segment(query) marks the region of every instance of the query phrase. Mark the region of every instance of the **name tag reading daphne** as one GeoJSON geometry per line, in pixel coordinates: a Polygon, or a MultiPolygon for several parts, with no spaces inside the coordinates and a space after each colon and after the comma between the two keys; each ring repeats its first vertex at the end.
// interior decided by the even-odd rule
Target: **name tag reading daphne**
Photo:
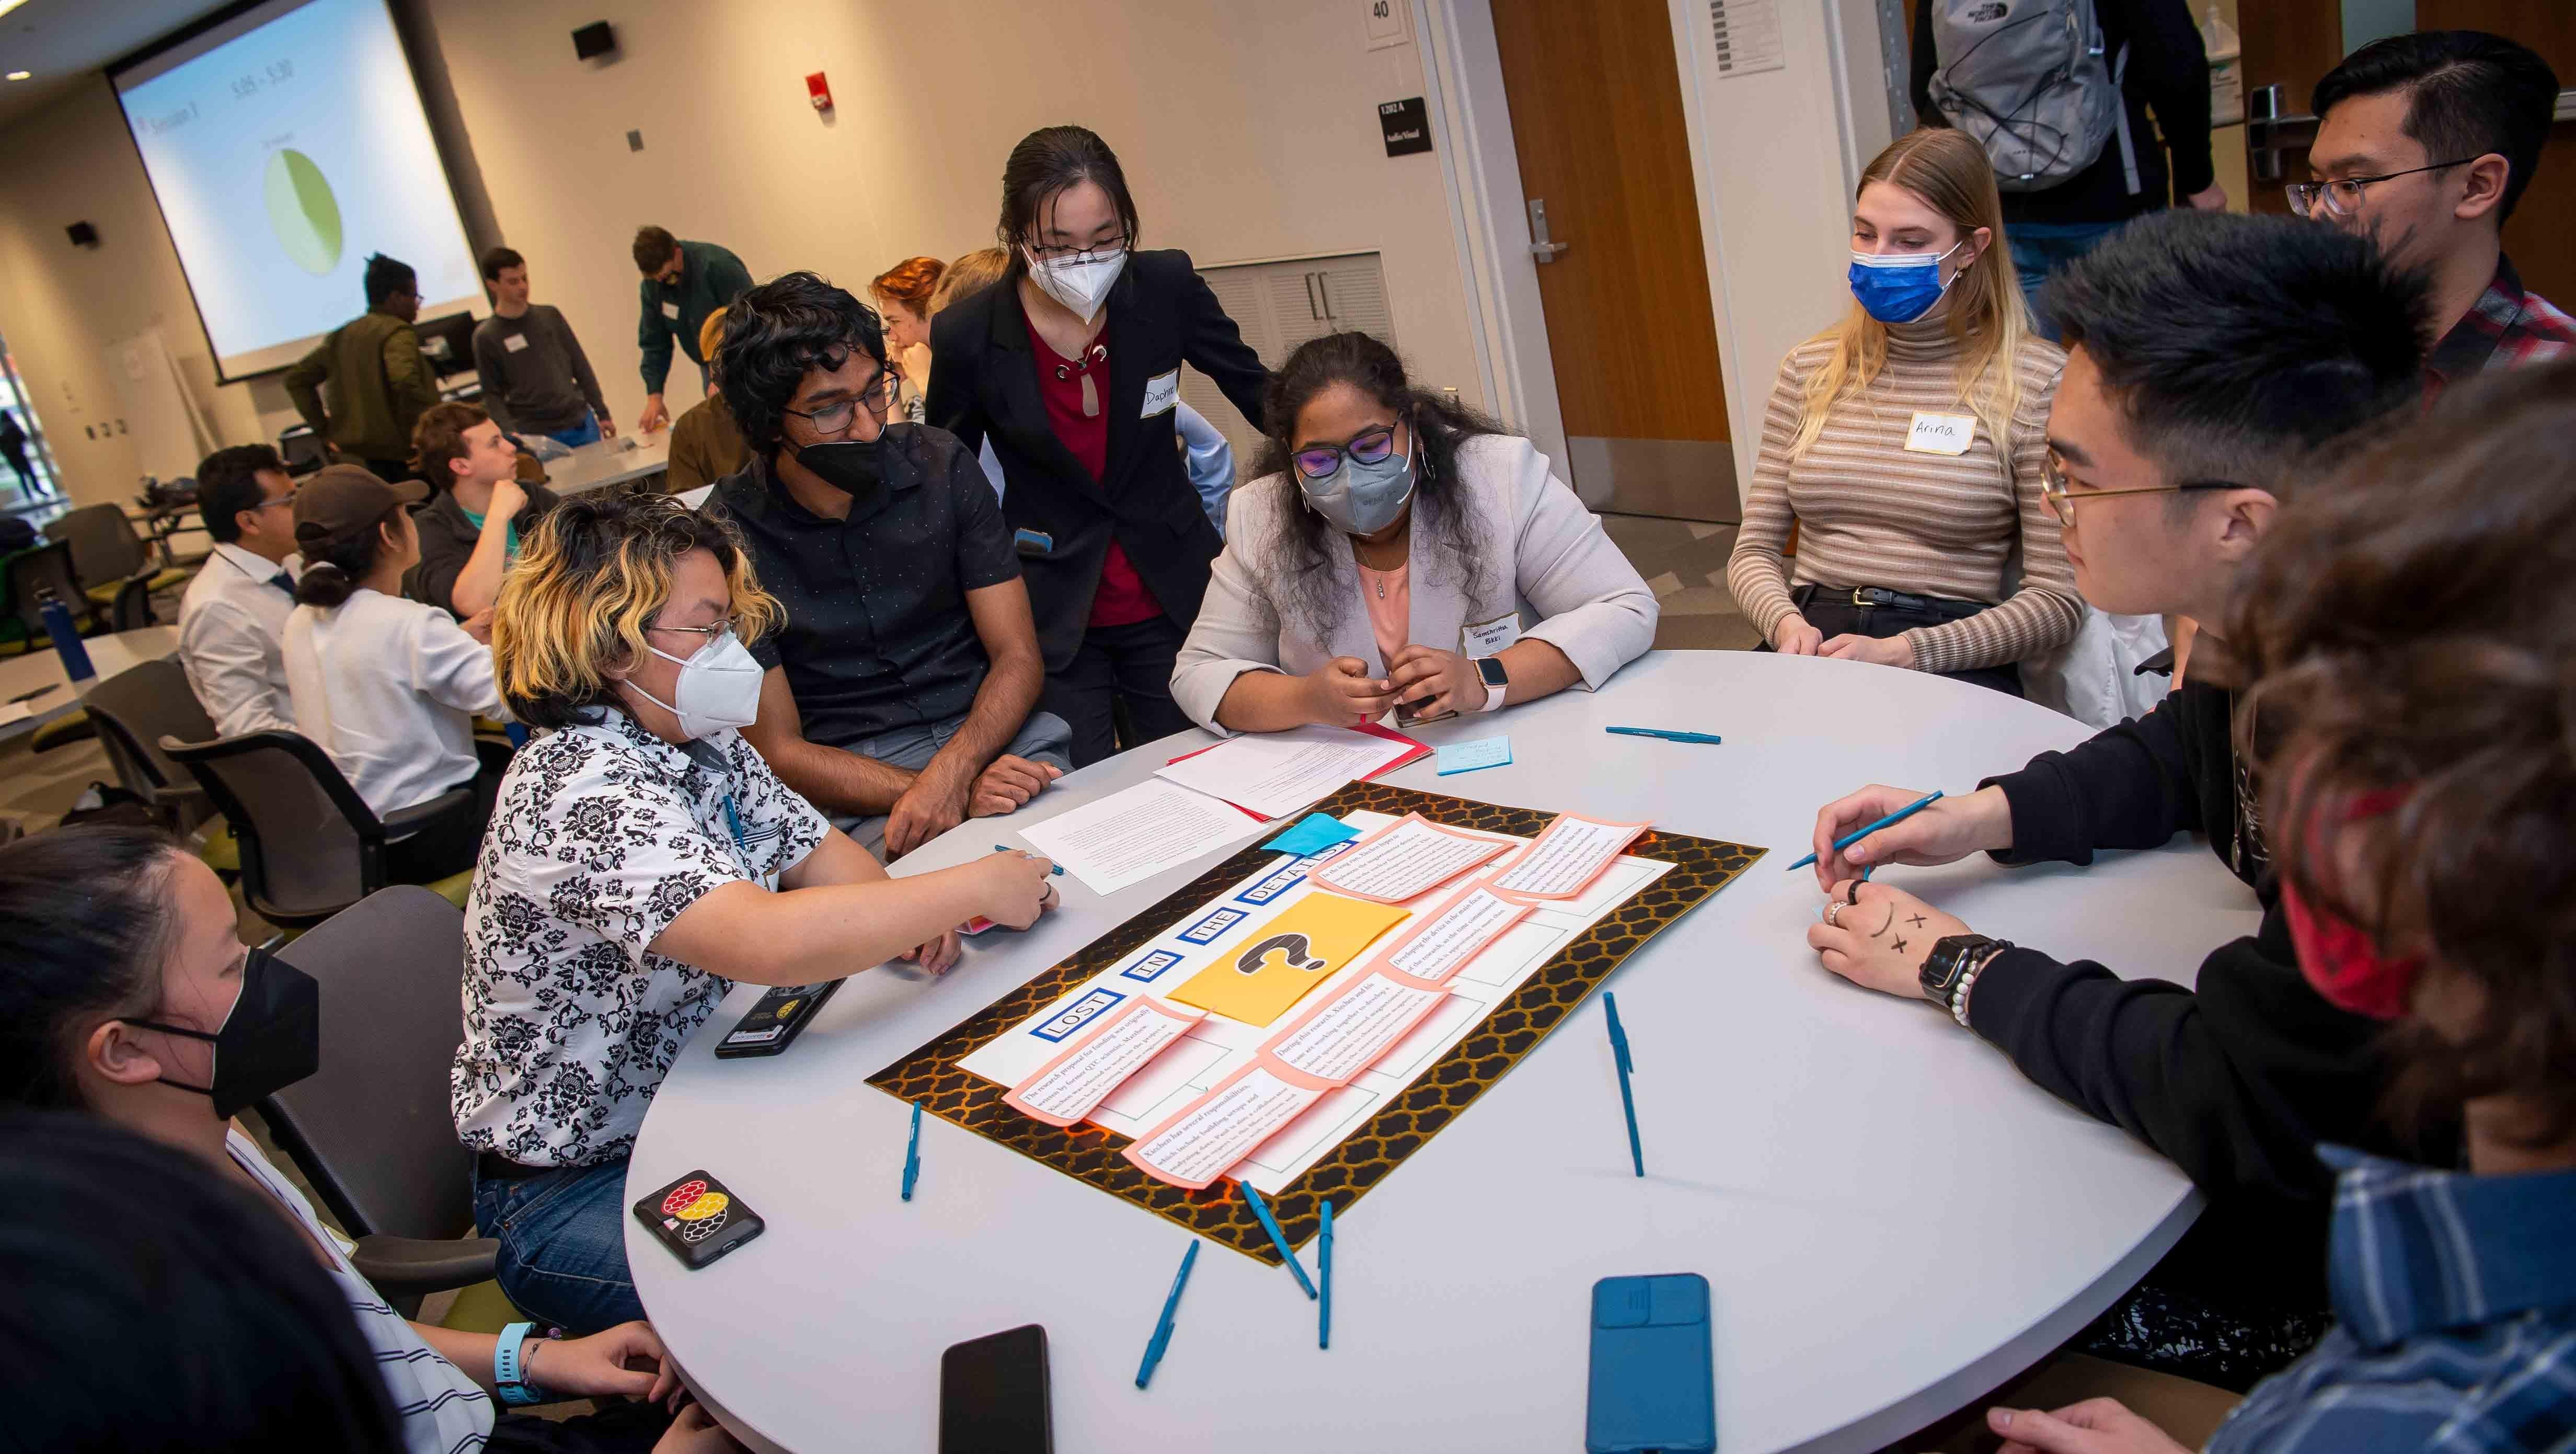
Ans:
{"type": "Polygon", "coordinates": [[[1975,416],[1914,411],[1905,447],[1907,451],[1957,456],[1965,454],[1974,440],[1975,416]]]}

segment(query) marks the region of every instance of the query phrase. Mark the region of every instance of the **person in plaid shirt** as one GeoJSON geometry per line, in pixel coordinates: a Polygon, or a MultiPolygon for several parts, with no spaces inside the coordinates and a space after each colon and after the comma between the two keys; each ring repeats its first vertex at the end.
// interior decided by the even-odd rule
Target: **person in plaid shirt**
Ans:
{"type": "Polygon", "coordinates": [[[2560,80],[2540,57],[2517,43],[2482,31],[2423,31],[2390,37],[2356,50],[2316,85],[2311,105],[2321,124],[2308,160],[2314,181],[2289,186],[2291,206],[2300,214],[2373,236],[2396,262],[2427,271],[2434,284],[2440,340],[2426,364],[2434,391],[2485,370],[2542,362],[2576,349],[2576,320],[2524,286],[2501,246],[2501,228],[2529,184],[2552,120],[2560,80]]]}
{"type": "MultiPolygon", "coordinates": [[[[2240,731],[2259,721],[2265,817],[2301,972],[2323,997],[2355,1013],[2392,1022],[2383,1042],[2397,1073],[2385,1110],[2392,1120],[2457,1123],[2466,1147],[2466,1170],[2408,1165],[2329,1145],[2318,1150],[2338,1172],[2328,1279],[2338,1323],[2306,1358],[2255,1388],[2209,1439],[2208,1454],[2340,1454],[2398,1450],[2472,1454],[2576,1450],[2576,1062],[2576,695],[2576,594],[2563,589],[2576,535],[2576,357],[2460,385],[2424,423],[2281,513],[2242,585],[2227,639],[2252,687],[2238,702],[2240,731]],[[2500,615],[2498,597],[2529,606],[2500,615]]],[[[1986,1421],[2010,1454],[2182,1454],[2175,1440],[2116,1400],[2099,1397],[2053,1410],[1993,1408],[1986,1421]]]]}

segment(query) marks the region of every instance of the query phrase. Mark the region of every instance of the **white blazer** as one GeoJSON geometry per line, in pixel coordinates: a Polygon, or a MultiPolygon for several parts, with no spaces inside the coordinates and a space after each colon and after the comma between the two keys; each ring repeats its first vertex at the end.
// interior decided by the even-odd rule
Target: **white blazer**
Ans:
{"type": "MultiPolygon", "coordinates": [[[[1473,598],[1447,568],[1409,572],[1411,642],[1465,653],[1465,627],[1514,616],[1517,634],[1548,641],[1566,654],[1591,690],[1650,647],[1660,608],[1638,573],[1528,439],[1482,434],[1460,444],[1457,463],[1486,559],[1473,598]]],[[[1237,489],[1229,513],[1227,540],[1172,678],[1172,697],[1201,726],[1225,735],[1214,716],[1234,678],[1253,669],[1307,675],[1337,656],[1358,658],[1376,675],[1384,671],[1360,589],[1348,536],[1333,531],[1326,547],[1341,608],[1328,641],[1313,641],[1282,607],[1284,571],[1277,525],[1281,494],[1298,488],[1287,476],[1274,474],[1237,489]]]]}

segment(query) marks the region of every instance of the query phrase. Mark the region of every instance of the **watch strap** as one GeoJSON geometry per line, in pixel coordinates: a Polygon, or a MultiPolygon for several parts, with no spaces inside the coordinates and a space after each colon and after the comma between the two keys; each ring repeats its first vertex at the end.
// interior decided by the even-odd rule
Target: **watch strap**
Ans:
{"type": "Polygon", "coordinates": [[[1508,676],[1498,659],[1489,656],[1474,658],[1480,679],[1486,685],[1486,696],[1478,711],[1492,711],[1504,704],[1508,688],[1508,676]]]}
{"type": "Polygon", "coordinates": [[[525,1380],[524,1342],[535,1326],[531,1321],[509,1324],[499,1336],[494,1352],[494,1374],[496,1390],[503,1402],[516,1408],[547,1402],[549,1397],[525,1380]]]}

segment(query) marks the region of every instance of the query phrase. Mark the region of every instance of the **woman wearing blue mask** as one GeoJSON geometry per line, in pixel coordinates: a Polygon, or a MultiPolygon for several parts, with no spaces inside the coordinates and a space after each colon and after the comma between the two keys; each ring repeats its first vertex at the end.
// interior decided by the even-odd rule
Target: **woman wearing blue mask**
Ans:
{"type": "Polygon", "coordinates": [[[1927,128],[1899,138],[1866,168],[1853,211],[1847,315],[1784,359],[1770,400],[1745,516],[1728,568],[1729,586],[1770,649],[1935,672],[2021,695],[2017,663],[2057,648],[2075,635],[2085,615],[2054,517],[2045,505],[2045,424],[2064,352],[2035,335],[2008,265],[1994,175],[1984,153],[1961,132],[1927,128]],[[2008,591],[2007,569],[2018,546],[2021,581],[2008,591]]]}
{"type": "Polygon", "coordinates": [[[1659,611],[1650,589],[1532,444],[1443,396],[1412,387],[1394,350],[1366,334],[1345,331],[1302,344],[1275,375],[1266,408],[1266,445],[1253,482],[1237,491],[1226,544],[1172,678],[1172,694],[1193,720],[1219,733],[1277,731],[1310,724],[1354,725],[1396,711],[1400,720],[1492,710],[1581,684],[1593,689],[1650,646],[1659,611]]]}

